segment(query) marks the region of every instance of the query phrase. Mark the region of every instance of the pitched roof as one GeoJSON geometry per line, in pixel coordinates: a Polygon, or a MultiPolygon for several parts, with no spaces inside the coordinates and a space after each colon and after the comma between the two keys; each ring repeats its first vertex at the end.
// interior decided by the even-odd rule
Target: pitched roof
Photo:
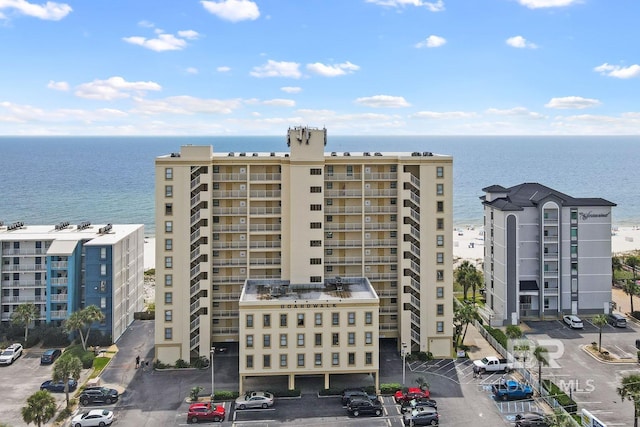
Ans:
{"type": "Polygon", "coordinates": [[[539,202],[543,201],[550,197],[557,199],[562,206],[616,206],[616,204],[601,198],[576,198],[550,188],[538,183],[524,183],[507,188],[498,185],[494,185],[484,188],[483,191],[490,193],[506,193],[506,197],[498,198],[490,202],[486,201],[486,197],[481,197],[482,203],[504,211],[511,210],[521,210],[526,207],[530,207],[537,206],[539,202]]]}

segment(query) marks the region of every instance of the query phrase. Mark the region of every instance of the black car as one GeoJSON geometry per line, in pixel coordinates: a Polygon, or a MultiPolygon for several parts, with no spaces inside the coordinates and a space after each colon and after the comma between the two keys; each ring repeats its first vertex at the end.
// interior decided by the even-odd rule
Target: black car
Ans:
{"type": "Polygon", "coordinates": [[[420,410],[415,410],[410,413],[405,413],[403,416],[403,424],[406,426],[416,426],[439,425],[439,415],[437,411],[433,408],[429,408],[425,407],[420,410]]]}
{"type": "Polygon", "coordinates": [[[533,412],[529,412],[521,414],[517,414],[515,424],[516,427],[549,427],[550,425],[549,421],[546,415],[541,413],[533,412]]]}
{"type": "Polygon", "coordinates": [[[341,401],[342,405],[347,405],[352,398],[362,398],[372,400],[377,400],[377,396],[371,395],[361,388],[355,388],[351,389],[344,389],[341,397],[341,401]]]}
{"type": "Polygon", "coordinates": [[[353,397],[350,401],[347,406],[347,411],[355,417],[362,415],[373,415],[378,416],[382,415],[383,411],[383,407],[379,400],[372,400],[367,397],[362,398],[358,397],[353,397]]]}
{"type": "Polygon", "coordinates": [[[110,404],[115,402],[118,400],[119,394],[117,390],[109,388],[103,387],[91,387],[83,390],[79,397],[80,403],[85,406],[94,403],[101,403],[110,404]]]}
{"type": "Polygon", "coordinates": [[[437,409],[437,403],[435,400],[426,398],[422,398],[418,399],[414,399],[410,401],[406,402],[403,401],[401,405],[401,412],[410,412],[414,410],[414,409],[418,409],[424,407],[429,407],[437,409]]]}
{"type": "Polygon", "coordinates": [[[47,349],[41,356],[41,358],[40,363],[44,365],[45,364],[50,364],[54,363],[57,358],[61,356],[62,352],[58,349],[47,349]]]}

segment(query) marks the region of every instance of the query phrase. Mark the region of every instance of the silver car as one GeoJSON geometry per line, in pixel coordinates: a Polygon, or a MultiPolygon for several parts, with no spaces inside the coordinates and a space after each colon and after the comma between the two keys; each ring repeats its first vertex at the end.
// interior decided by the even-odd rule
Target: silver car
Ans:
{"type": "Polygon", "coordinates": [[[235,402],[235,406],[237,409],[256,408],[261,408],[265,409],[274,405],[274,397],[272,393],[266,392],[255,391],[253,392],[248,392],[242,396],[238,397],[235,402]]]}

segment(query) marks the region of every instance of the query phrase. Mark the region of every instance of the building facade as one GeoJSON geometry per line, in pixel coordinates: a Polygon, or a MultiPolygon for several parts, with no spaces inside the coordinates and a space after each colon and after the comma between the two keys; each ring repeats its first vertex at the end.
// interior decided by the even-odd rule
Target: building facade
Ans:
{"type": "Polygon", "coordinates": [[[378,324],[379,298],[367,278],[337,278],[323,283],[292,284],[288,281],[276,280],[247,280],[242,291],[239,302],[240,338],[239,346],[241,358],[239,363],[240,393],[244,391],[245,378],[259,376],[288,376],[288,389],[294,389],[296,376],[323,375],[325,389],[331,388],[330,378],[335,375],[362,374],[373,375],[375,390],[379,390],[379,328],[378,324]]]}
{"type": "Polygon", "coordinates": [[[211,146],[182,146],[180,152],[156,158],[156,278],[156,358],[165,363],[208,355],[214,342],[238,341],[242,335],[238,301],[246,279],[275,279],[297,284],[321,284],[337,276],[345,278],[367,277],[380,299],[378,326],[380,338],[392,338],[410,344],[411,350],[449,357],[452,350],[452,158],[427,152],[400,153],[346,152],[324,152],[327,138],[326,129],[300,127],[287,130],[288,153],[214,153],[211,146]]]}
{"type": "Polygon", "coordinates": [[[40,311],[39,322],[60,324],[72,313],[90,305],[97,305],[105,315],[105,321],[91,328],[116,341],[132,322],[136,311],[142,311],[144,304],[144,225],[92,225],[87,222],[76,225],[61,223],[57,225],[25,225],[21,222],[0,226],[0,290],[1,322],[9,322],[17,305],[33,302],[40,311]]]}
{"type": "Polygon", "coordinates": [[[500,324],[516,324],[521,319],[559,318],[564,314],[591,314],[608,312],[611,300],[611,208],[616,204],[600,198],[575,198],[537,183],[526,183],[507,188],[497,185],[484,188],[485,196],[481,197],[484,208],[485,240],[484,271],[487,305],[493,312],[493,322],[500,324]]]}

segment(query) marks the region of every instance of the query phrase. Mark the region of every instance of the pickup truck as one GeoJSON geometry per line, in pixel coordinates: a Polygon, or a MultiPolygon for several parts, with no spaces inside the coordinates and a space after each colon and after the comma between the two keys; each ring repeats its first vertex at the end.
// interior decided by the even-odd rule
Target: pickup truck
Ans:
{"type": "Polygon", "coordinates": [[[494,384],[491,388],[496,399],[501,400],[515,400],[530,399],[533,395],[533,391],[532,387],[514,380],[509,380],[504,383],[494,384]]]}
{"type": "Polygon", "coordinates": [[[488,356],[480,360],[476,360],[472,363],[483,373],[488,372],[496,372],[501,371],[508,372],[513,369],[513,365],[505,359],[500,359],[494,356],[488,356]]]}

